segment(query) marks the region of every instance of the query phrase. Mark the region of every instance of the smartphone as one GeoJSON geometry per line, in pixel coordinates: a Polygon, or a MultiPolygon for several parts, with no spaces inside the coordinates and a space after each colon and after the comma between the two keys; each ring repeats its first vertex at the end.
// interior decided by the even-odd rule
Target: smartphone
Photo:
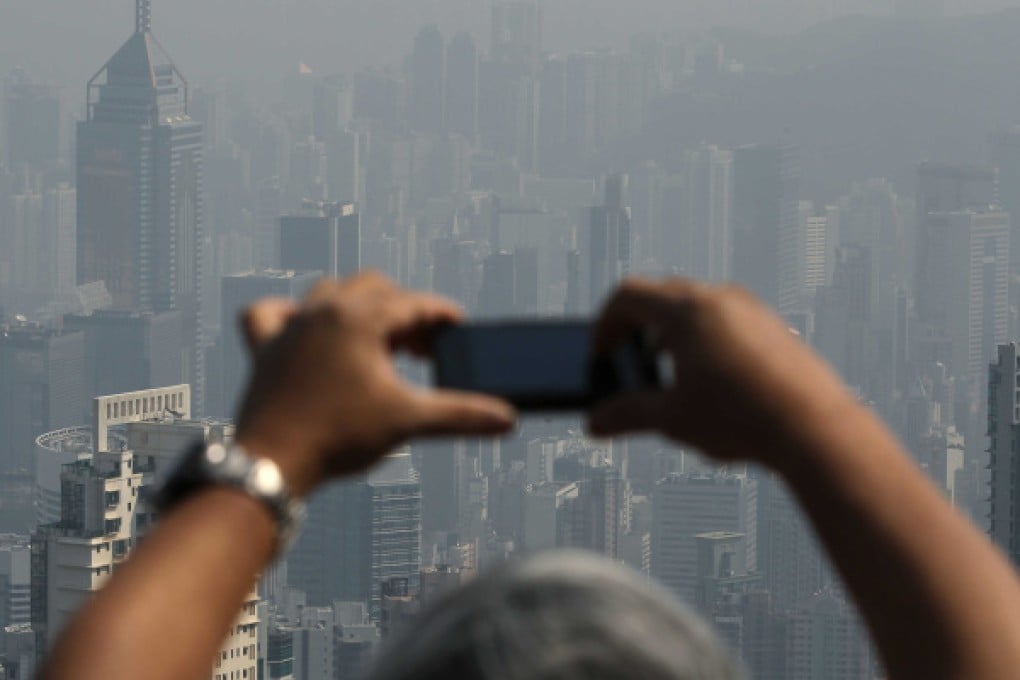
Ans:
{"type": "Polygon", "coordinates": [[[557,320],[477,323],[445,327],[436,334],[433,346],[434,381],[437,387],[485,393],[503,398],[522,410],[545,411],[585,410],[600,401],[624,391],[657,388],[660,383],[657,357],[650,344],[637,335],[607,357],[595,357],[592,348],[593,329],[591,322],[557,320]]]}

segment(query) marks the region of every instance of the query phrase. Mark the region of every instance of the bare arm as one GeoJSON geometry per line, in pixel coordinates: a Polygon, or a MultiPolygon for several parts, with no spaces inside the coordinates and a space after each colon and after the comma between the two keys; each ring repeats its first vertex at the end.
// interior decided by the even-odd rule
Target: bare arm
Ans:
{"type": "Polygon", "coordinates": [[[676,386],[666,394],[640,394],[607,404],[592,415],[591,428],[600,435],[652,430],[695,445],[720,459],[753,459],[770,466],[784,476],[801,502],[858,603],[891,675],[898,678],[998,678],[1014,676],[1020,665],[1020,583],[1006,559],[990,542],[943,500],[876,417],[852,398],[829,368],[791,334],[779,319],[742,291],[677,280],[659,283],[638,280],[627,285],[609,304],[600,324],[598,342],[608,347],[635,326],[649,326],[658,331],[664,349],[675,357],[676,386]]]}
{"type": "MultiPolygon", "coordinates": [[[[496,434],[512,425],[513,411],[500,401],[476,395],[419,391],[400,381],[389,356],[395,348],[424,353],[428,331],[437,324],[457,321],[460,312],[448,302],[434,296],[404,292],[371,273],[342,283],[326,280],[317,286],[299,308],[283,301],[266,301],[250,309],[244,324],[256,358],[254,379],[239,421],[238,440],[250,453],[277,461],[293,493],[302,496],[327,479],[365,469],[407,437],[434,434],[496,434]]],[[[209,677],[215,655],[257,576],[272,557],[277,537],[269,511],[237,490],[210,489],[192,497],[166,516],[104,587],[73,619],[48,658],[40,677],[46,680],[106,680],[142,677],[153,680],[209,677]]]]}

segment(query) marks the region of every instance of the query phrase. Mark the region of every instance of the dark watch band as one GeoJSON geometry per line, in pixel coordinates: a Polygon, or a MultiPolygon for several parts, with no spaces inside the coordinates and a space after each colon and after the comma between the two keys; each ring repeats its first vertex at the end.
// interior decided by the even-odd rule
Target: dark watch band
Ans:
{"type": "Polygon", "coordinates": [[[272,514],[278,529],[278,551],[285,551],[293,544],[305,514],[305,503],[292,497],[277,464],[269,459],[252,457],[238,444],[206,443],[200,441],[190,447],[155,497],[155,508],[160,515],[206,487],[218,485],[238,489],[263,504],[272,514]]]}

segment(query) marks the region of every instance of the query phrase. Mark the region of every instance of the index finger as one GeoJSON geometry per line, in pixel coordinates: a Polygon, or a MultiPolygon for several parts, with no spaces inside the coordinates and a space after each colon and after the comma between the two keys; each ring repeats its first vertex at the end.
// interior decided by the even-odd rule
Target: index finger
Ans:
{"type": "Polygon", "coordinates": [[[605,305],[595,325],[594,347],[597,354],[607,354],[636,331],[647,329],[663,332],[662,323],[669,317],[676,317],[675,313],[678,306],[694,302],[702,289],[701,284],[685,279],[672,279],[668,281],[657,281],[641,278],[629,278],[618,288],[605,305]]]}
{"type": "Polygon", "coordinates": [[[378,313],[378,319],[383,333],[389,340],[392,349],[404,349],[419,355],[428,355],[430,351],[432,333],[439,327],[460,322],[463,318],[463,311],[456,303],[440,295],[403,291],[399,291],[387,300],[378,313]]]}

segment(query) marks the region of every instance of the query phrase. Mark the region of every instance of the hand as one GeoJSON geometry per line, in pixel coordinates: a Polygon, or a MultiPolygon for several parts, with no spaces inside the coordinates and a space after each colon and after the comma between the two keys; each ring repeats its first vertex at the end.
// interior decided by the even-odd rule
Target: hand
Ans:
{"type": "Polygon", "coordinates": [[[658,282],[637,279],[626,282],[608,302],[596,327],[596,350],[606,353],[637,329],[648,329],[658,340],[660,348],[671,357],[674,367],[673,385],[668,390],[624,395],[597,406],[590,418],[590,428],[596,435],[609,436],[645,431],[660,432],[679,442],[691,444],[720,459],[754,459],[779,468],[788,462],[800,429],[856,404],[837,376],[789,330],[782,320],[749,294],[736,287],[715,287],[681,279],[658,282]]]}
{"type": "Polygon", "coordinates": [[[422,357],[428,353],[428,335],[436,326],[461,320],[457,306],[439,296],[405,291],[379,275],[368,273],[343,281],[321,280],[299,305],[284,300],[266,300],[251,306],[241,320],[254,357],[254,374],[239,416],[237,440],[256,455],[276,460],[295,495],[303,495],[328,478],[364,470],[403,441],[417,435],[498,434],[512,427],[515,416],[509,404],[481,395],[417,389],[401,380],[392,363],[392,352],[404,349],[422,357]]]}

